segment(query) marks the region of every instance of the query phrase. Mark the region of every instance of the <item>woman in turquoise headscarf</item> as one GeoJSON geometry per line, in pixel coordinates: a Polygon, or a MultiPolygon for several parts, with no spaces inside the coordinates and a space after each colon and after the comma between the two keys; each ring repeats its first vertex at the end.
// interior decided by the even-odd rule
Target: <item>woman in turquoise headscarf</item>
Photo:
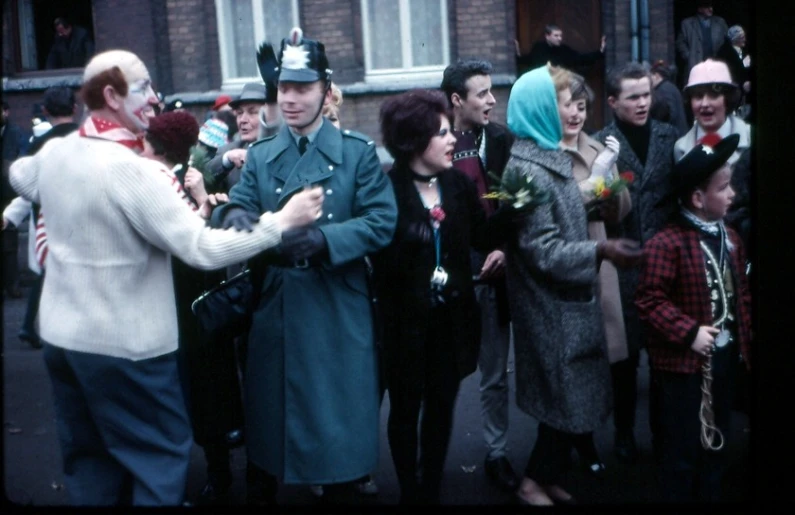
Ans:
{"type": "Polygon", "coordinates": [[[604,329],[598,294],[598,272],[601,259],[609,259],[619,266],[631,264],[639,258],[641,252],[627,240],[589,241],[586,214],[578,184],[573,175],[571,158],[560,148],[562,128],[558,105],[560,97],[569,94],[570,72],[549,66],[535,69],[521,76],[514,85],[509,98],[507,116],[508,126],[517,137],[506,168],[514,167],[531,176],[537,187],[550,193],[552,201],[537,207],[520,222],[515,239],[506,247],[509,300],[514,325],[517,403],[520,409],[539,420],[538,436],[516,495],[522,503],[537,505],[573,502],[573,497],[557,483],[570,465],[574,436],[594,431],[609,417],[612,395],[604,329]]]}

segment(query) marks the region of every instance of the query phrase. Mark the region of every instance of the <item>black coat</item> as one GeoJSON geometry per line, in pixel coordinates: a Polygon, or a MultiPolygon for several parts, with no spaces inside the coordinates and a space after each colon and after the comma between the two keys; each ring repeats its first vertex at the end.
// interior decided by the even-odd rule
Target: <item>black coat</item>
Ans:
{"type": "MultiPolygon", "coordinates": [[[[380,302],[384,327],[384,361],[388,376],[398,371],[412,381],[421,382],[425,376],[425,341],[433,314],[430,291],[430,279],[436,264],[434,245],[429,216],[415,187],[410,170],[406,167],[395,167],[389,173],[398,206],[398,220],[395,235],[389,246],[373,256],[375,288],[380,302]],[[417,225],[425,228],[425,238],[417,234],[417,225]]],[[[444,294],[453,318],[449,323],[448,341],[439,344],[454,345],[459,379],[463,378],[476,370],[480,339],[480,312],[476,302],[471,271],[470,247],[485,251],[493,249],[504,240],[503,211],[488,219],[479,201],[475,185],[463,173],[451,168],[439,174],[442,204],[446,217],[441,226],[441,264],[450,276],[444,294]]]]}
{"type": "Polygon", "coordinates": [[[599,51],[584,53],[580,53],[573,49],[567,45],[563,44],[556,46],[549,45],[545,40],[539,40],[533,46],[529,54],[522,55],[517,58],[517,64],[522,65],[527,65],[530,70],[544,65],[549,62],[556,66],[560,66],[575,71],[585,71],[582,69],[593,64],[603,57],[603,53],[599,51]]]}
{"type": "Polygon", "coordinates": [[[725,62],[729,69],[733,81],[738,87],[742,88],[744,82],[750,80],[748,70],[744,65],[742,59],[733,47],[730,41],[727,39],[719,49],[716,54],[716,59],[725,62]]]}
{"type": "MultiPolygon", "coordinates": [[[[513,134],[504,126],[492,122],[485,126],[486,148],[486,158],[485,169],[492,172],[501,177],[509,158],[514,139],[513,134]]],[[[498,322],[504,326],[510,322],[510,316],[504,275],[490,280],[496,290],[496,299],[498,322]]],[[[488,253],[473,251],[472,256],[473,274],[478,273],[488,253]]],[[[490,185],[489,178],[486,183],[490,185]]]]}
{"type": "Polygon", "coordinates": [[[655,119],[672,125],[677,131],[678,138],[684,136],[689,129],[682,95],[674,83],[666,79],[660,82],[653,90],[653,100],[650,112],[651,117],[655,119]]]}
{"type": "Polygon", "coordinates": [[[94,53],[94,44],[85,28],[75,25],[73,25],[71,34],[68,38],[56,36],[48,56],[46,64],[46,69],[73,68],[84,67],[87,63],[94,53]]]}

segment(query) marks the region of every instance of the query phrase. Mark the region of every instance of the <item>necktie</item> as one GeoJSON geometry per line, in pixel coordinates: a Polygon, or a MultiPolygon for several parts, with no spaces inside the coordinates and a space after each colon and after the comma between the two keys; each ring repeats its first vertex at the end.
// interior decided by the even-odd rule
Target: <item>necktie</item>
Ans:
{"type": "Polygon", "coordinates": [[[304,136],[302,136],[299,140],[298,144],[299,152],[302,156],[305,152],[308,144],[308,137],[304,136]]]}

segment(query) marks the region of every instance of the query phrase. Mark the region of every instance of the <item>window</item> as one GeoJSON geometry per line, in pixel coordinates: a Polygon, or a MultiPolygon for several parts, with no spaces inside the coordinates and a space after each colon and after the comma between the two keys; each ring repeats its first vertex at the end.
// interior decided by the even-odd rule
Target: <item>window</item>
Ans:
{"type": "Polygon", "coordinates": [[[449,63],[449,45],[447,0],[361,0],[366,77],[367,81],[387,80],[394,81],[397,74],[403,77],[435,76],[440,74],[449,63]]]}
{"type": "Polygon", "coordinates": [[[49,0],[13,0],[10,4],[10,12],[4,13],[10,16],[10,28],[13,34],[13,41],[18,45],[13,59],[16,71],[28,71],[82,68],[94,53],[94,33],[91,0],[60,0],[56,2],[49,0]],[[56,30],[53,24],[56,18],[65,18],[72,27],[66,29],[68,38],[76,40],[76,44],[60,44],[56,46],[56,30]]]}
{"type": "Polygon", "coordinates": [[[273,44],[277,53],[282,39],[288,36],[292,27],[299,25],[297,0],[215,0],[217,16],[222,74],[224,86],[237,86],[260,79],[256,61],[256,50],[262,42],[267,41],[273,44]]]}

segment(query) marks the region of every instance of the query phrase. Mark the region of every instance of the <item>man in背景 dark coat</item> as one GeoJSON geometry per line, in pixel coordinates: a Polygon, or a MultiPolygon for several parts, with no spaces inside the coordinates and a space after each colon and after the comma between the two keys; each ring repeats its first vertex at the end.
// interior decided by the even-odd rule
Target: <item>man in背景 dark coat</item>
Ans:
{"type": "Polygon", "coordinates": [[[684,106],[684,101],[681,93],[675,84],[667,79],[663,79],[653,90],[653,100],[650,114],[654,119],[668,123],[676,128],[678,137],[685,135],[689,129],[684,106]],[[660,116],[662,112],[666,116],[660,116]]]}
{"type": "Polygon", "coordinates": [[[331,123],[324,121],[313,143],[302,156],[287,125],[274,136],[250,146],[240,181],[230,190],[230,202],[215,210],[213,224],[219,225],[227,209],[237,206],[252,212],[278,211],[294,193],[310,185],[321,185],[325,194],[322,217],[313,225],[321,231],[327,244],[327,254],[320,263],[304,267],[288,266],[278,252],[265,253],[261,259],[268,264],[263,273],[261,292],[249,333],[245,389],[247,458],[256,466],[274,475],[283,477],[284,483],[325,484],[356,480],[372,472],[378,463],[379,392],[377,358],[365,257],[390,244],[395,229],[397,210],[392,186],[382,170],[373,142],[360,133],[337,130],[331,123]]]}
{"type": "Polygon", "coordinates": [[[223,155],[230,150],[242,149],[248,147],[251,143],[236,139],[219,148],[214,156],[209,162],[207,166],[213,177],[216,178],[216,182],[213,186],[213,190],[220,191],[228,191],[240,180],[241,168],[236,167],[232,164],[231,168],[224,167],[223,162],[223,155]]]}
{"type": "Polygon", "coordinates": [[[46,65],[46,69],[71,68],[77,68],[85,66],[88,61],[94,54],[94,44],[85,28],[73,24],[71,34],[68,38],[64,37],[56,36],[47,58],[46,65]]]}
{"type": "MultiPolygon", "coordinates": [[[[659,207],[655,206],[671,189],[670,175],[674,165],[673,150],[677,137],[676,129],[672,125],[649,119],[651,129],[645,167],[640,161],[629,142],[614,121],[591,137],[604,144],[607,136],[613,135],[620,142],[620,151],[616,165],[619,172],[631,171],[634,175],[634,182],[628,186],[633,208],[617,227],[607,226],[608,237],[617,235],[637,241],[642,245],[653,237],[665,224],[677,206],[674,201],[659,207]]],[[[619,280],[629,349],[630,353],[637,352],[639,346],[643,340],[633,299],[637,285],[639,272],[637,268],[619,269],[619,280]]]]}
{"type": "Polygon", "coordinates": [[[714,55],[723,43],[728,30],[728,26],[726,22],[722,17],[714,15],[709,17],[711,41],[712,45],[713,53],[709,55],[705,55],[702,39],[702,29],[700,21],[700,16],[694,15],[683,20],[680,27],[680,32],[676,38],[675,45],[680,57],[686,64],[683,78],[686,83],[691,69],[697,64],[714,55]]]}
{"type": "Polygon", "coordinates": [[[598,50],[586,53],[580,53],[563,43],[558,46],[551,45],[545,40],[539,40],[533,46],[529,54],[524,55],[517,57],[517,64],[522,65],[527,65],[530,70],[544,65],[549,62],[556,66],[560,66],[571,70],[580,71],[583,67],[590,66],[602,58],[604,54],[598,50]]]}

